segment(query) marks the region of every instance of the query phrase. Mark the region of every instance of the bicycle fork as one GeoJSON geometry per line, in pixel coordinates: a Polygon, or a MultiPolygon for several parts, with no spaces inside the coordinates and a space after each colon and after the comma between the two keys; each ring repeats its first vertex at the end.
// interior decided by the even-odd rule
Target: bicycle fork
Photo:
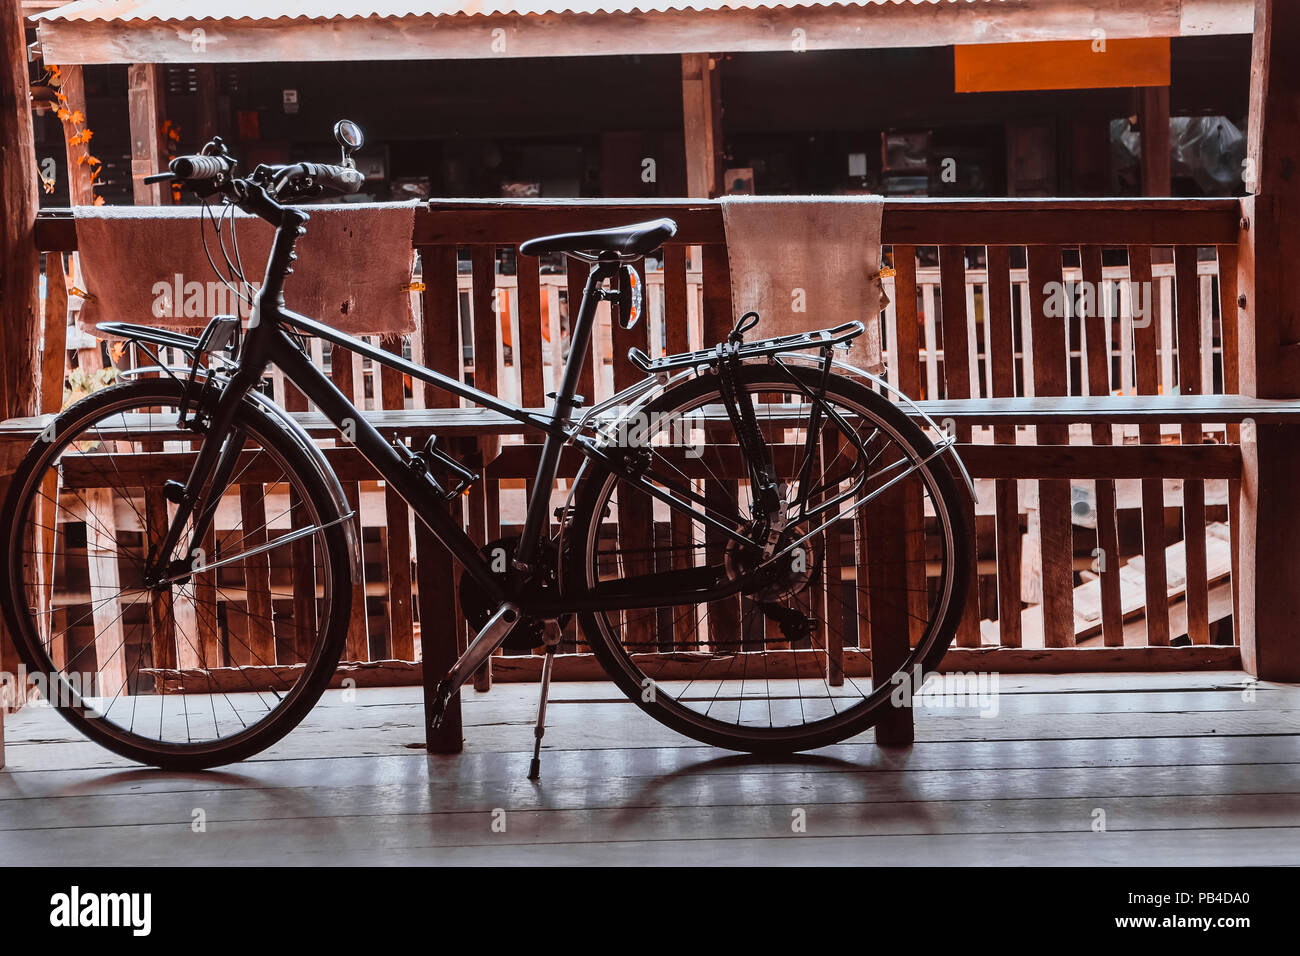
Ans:
{"type": "Polygon", "coordinates": [[[223,396],[186,483],[167,482],[163,494],[177,507],[156,553],[150,554],[147,574],[161,582],[183,575],[196,564],[197,549],[215,517],[220,497],[233,476],[236,465],[245,443],[245,434],[234,422],[238,408],[246,394],[260,377],[260,371],[254,376],[243,371],[231,381],[223,396]],[[174,561],[167,560],[175,551],[187,522],[195,517],[185,558],[174,561]]]}

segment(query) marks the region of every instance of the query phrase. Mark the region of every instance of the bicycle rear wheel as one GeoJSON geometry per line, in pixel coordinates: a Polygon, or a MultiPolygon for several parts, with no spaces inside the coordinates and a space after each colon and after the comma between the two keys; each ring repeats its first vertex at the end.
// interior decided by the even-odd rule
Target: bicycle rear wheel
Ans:
{"type": "Polygon", "coordinates": [[[316,467],[287,431],[250,401],[241,406],[233,427],[244,443],[232,480],[220,491],[215,521],[196,553],[186,556],[194,518],[184,529],[174,559],[186,562],[155,581],[145,580],[152,550],[157,551],[175,512],[166,482],[185,482],[205,435],[207,414],[194,429],[178,426],[182,385],[171,379],[149,379],[104,389],[68,408],[33,446],[15,475],[3,512],[10,517],[7,545],[0,556],[5,619],[41,696],[86,735],[124,757],[169,769],[198,769],[242,759],[269,746],[294,727],[319,697],[334,672],[347,629],[351,598],[349,547],[340,510],[316,467]]]}
{"type": "MultiPolygon", "coordinates": [[[[582,631],[592,651],[622,690],[658,721],[705,743],[742,751],[788,752],[828,745],[867,729],[887,711],[898,675],[934,667],[950,643],[963,609],[971,573],[973,537],[965,494],[925,433],[890,401],[856,381],[832,374],[820,412],[810,397],[821,387],[821,370],[790,365],[795,381],[777,367],[744,365],[740,380],[752,401],[788,506],[789,521],[778,550],[802,537],[803,543],[733,596],[703,604],[665,592],[661,608],[581,613],[582,631]],[[793,507],[806,491],[812,508],[793,507]]],[[[638,415],[637,468],[644,479],[677,496],[694,495],[697,514],[682,514],[611,471],[590,467],[575,488],[566,542],[564,591],[654,587],[657,574],[720,567],[733,582],[764,564],[761,552],[730,540],[702,517],[746,531],[758,526],[749,481],[715,376],[700,376],[668,390],[638,415]]]]}

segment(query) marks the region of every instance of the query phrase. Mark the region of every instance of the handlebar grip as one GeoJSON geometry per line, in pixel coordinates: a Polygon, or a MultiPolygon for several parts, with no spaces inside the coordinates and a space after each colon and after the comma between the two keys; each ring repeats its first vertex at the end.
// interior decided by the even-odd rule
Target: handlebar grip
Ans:
{"type": "Polygon", "coordinates": [[[303,174],[311,179],[315,185],[340,194],[353,194],[359,191],[364,182],[364,176],[357,169],[335,165],[304,162],[300,164],[303,174]]]}
{"type": "Polygon", "coordinates": [[[177,157],[171,161],[170,168],[175,178],[183,180],[203,180],[215,178],[228,172],[230,168],[229,162],[225,157],[201,155],[188,155],[177,157]]]}

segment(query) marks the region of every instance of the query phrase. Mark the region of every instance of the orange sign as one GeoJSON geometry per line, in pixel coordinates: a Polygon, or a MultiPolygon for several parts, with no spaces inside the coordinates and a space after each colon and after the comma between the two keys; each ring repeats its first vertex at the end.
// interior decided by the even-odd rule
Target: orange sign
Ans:
{"type": "Polygon", "coordinates": [[[1165,86],[1170,84],[1170,41],[1168,37],[1108,40],[1100,36],[1090,40],[960,45],[954,46],[955,92],[979,92],[1165,86]]]}

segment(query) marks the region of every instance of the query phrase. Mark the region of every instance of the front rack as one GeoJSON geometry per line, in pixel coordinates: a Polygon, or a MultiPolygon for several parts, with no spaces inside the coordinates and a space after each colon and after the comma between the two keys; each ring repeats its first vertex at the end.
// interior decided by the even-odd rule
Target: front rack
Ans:
{"type": "MultiPolygon", "coordinates": [[[[219,315],[213,317],[198,337],[153,327],[113,321],[99,323],[98,330],[143,344],[181,349],[191,356],[190,368],[185,381],[179,410],[178,425],[186,428],[193,420],[192,414],[204,406],[205,393],[214,388],[216,381],[211,373],[211,357],[218,357],[223,351],[229,356],[237,352],[239,343],[240,321],[237,316],[219,315]],[[205,366],[205,357],[210,359],[205,366]]],[[[168,369],[168,365],[155,357],[160,368],[168,369]]]]}
{"type": "MultiPolygon", "coordinates": [[[[865,324],[855,320],[832,328],[789,335],[743,344],[739,348],[739,360],[769,356],[785,352],[816,348],[825,349],[849,342],[865,331],[865,324]]],[[[718,347],[651,359],[644,351],[634,347],[628,351],[628,360],[648,375],[706,366],[720,358],[718,347]]]]}
{"type": "Polygon", "coordinates": [[[154,327],[114,321],[109,321],[97,324],[98,330],[135,341],[140,341],[163,347],[178,348],[193,354],[200,346],[200,338],[154,327]]]}

